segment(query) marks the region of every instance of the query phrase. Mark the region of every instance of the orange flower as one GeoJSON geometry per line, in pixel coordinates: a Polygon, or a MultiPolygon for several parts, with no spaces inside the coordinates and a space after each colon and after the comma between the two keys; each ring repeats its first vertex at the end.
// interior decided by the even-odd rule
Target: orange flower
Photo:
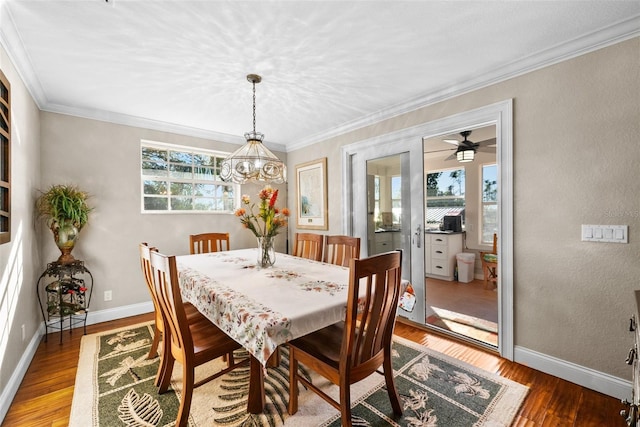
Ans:
{"type": "Polygon", "coordinates": [[[288,217],[290,214],[290,210],[287,208],[283,208],[281,212],[282,214],[283,215],[288,217]]]}
{"type": "Polygon", "coordinates": [[[246,210],[244,208],[240,208],[235,211],[235,215],[240,217],[246,214],[246,210]]]}

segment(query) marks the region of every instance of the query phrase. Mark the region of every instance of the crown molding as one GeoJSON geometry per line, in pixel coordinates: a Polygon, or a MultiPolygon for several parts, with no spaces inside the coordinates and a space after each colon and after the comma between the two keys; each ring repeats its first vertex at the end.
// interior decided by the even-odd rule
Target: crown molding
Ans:
{"type": "Polygon", "coordinates": [[[0,0],[0,44],[8,55],[16,70],[37,106],[41,109],[47,102],[42,86],[34,71],[34,68],[30,59],[22,47],[23,45],[21,38],[18,33],[12,16],[5,2],[0,0]]]}
{"type": "MultiPolygon", "coordinates": [[[[49,104],[40,109],[43,111],[67,115],[117,124],[171,133],[239,145],[246,143],[246,138],[239,136],[216,132],[204,129],[186,126],[177,124],[108,111],[102,110],[91,110],[84,108],[79,108],[66,106],[55,104],[49,104]]],[[[270,149],[275,151],[286,152],[286,145],[269,142],[263,144],[270,149]]]]}
{"type": "Polygon", "coordinates": [[[328,131],[312,135],[295,143],[287,144],[287,152],[298,150],[310,145],[386,120],[486,87],[542,68],[568,60],[629,39],[640,36],[640,13],[599,30],[553,47],[527,56],[519,60],[508,63],[496,70],[482,74],[464,82],[456,82],[440,89],[399,104],[342,124],[328,131]]]}

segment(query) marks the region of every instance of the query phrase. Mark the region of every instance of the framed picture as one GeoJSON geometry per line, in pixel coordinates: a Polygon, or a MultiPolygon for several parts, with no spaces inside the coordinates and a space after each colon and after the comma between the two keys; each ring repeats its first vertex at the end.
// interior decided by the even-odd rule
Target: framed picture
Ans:
{"type": "Polygon", "coordinates": [[[327,178],[326,174],[327,162],[326,156],[325,158],[302,164],[296,166],[297,195],[297,228],[302,229],[309,229],[328,230],[327,198],[327,178]]]}

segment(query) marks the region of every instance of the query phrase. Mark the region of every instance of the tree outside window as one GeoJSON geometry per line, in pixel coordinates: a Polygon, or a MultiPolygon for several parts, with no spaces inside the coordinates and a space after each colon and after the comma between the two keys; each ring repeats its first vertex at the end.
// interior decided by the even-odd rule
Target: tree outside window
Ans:
{"type": "Polygon", "coordinates": [[[497,164],[491,164],[482,166],[482,223],[481,242],[484,244],[493,244],[493,234],[498,231],[497,211],[498,205],[497,164]]]}

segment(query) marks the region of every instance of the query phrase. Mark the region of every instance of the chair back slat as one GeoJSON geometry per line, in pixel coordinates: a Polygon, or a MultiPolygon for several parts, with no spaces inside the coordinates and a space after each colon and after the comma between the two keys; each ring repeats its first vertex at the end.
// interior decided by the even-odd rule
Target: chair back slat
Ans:
{"type": "Polygon", "coordinates": [[[324,236],[320,234],[310,233],[296,233],[295,235],[293,255],[296,256],[321,262],[323,253],[324,236]]]}
{"type": "Polygon", "coordinates": [[[230,244],[229,233],[203,233],[201,234],[196,234],[190,235],[190,254],[195,254],[217,252],[230,250],[230,244]]]}
{"type": "Polygon", "coordinates": [[[347,267],[351,259],[360,258],[360,238],[340,235],[336,235],[334,236],[326,236],[324,248],[324,255],[323,260],[324,262],[347,267]]]}
{"type": "Polygon", "coordinates": [[[373,359],[381,359],[385,345],[389,344],[392,337],[400,291],[402,255],[400,251],[396,251],[373,256],[362,260],[355,259],[351,261],[350,266],[349,296],[345,324],[345,336],[343,340],[341,356],[341,362],[351,369],[353,375],[358,375],[358,366],[365,366],[373,359]],[[359,297],[363,287],[364,296],[359,297]]]}
{"type": "Polygon", "coordinates": [[[164,324],[163,324],[161,307],[154,287],[153,278],[153,273],[152,273],[150,257],[151,252],[157,252],[156,247],[150,247],[145,241],[139,245],[141,266],[144,278],[150,294],[154,308],[156,326],[160,331],[164,331],[164,324]]]}
{"type": "Polygon", "coordinates": [[[154,288],[158,296],[166,326],[168,326],[170,333],[172,351],[179,351],[184,354],[193,353],[193,345],[185,311],[179,287],[175,256],[167,256],[157,252],[152,252],[150,255],[151,266],[153,277],[154,288]]]}

